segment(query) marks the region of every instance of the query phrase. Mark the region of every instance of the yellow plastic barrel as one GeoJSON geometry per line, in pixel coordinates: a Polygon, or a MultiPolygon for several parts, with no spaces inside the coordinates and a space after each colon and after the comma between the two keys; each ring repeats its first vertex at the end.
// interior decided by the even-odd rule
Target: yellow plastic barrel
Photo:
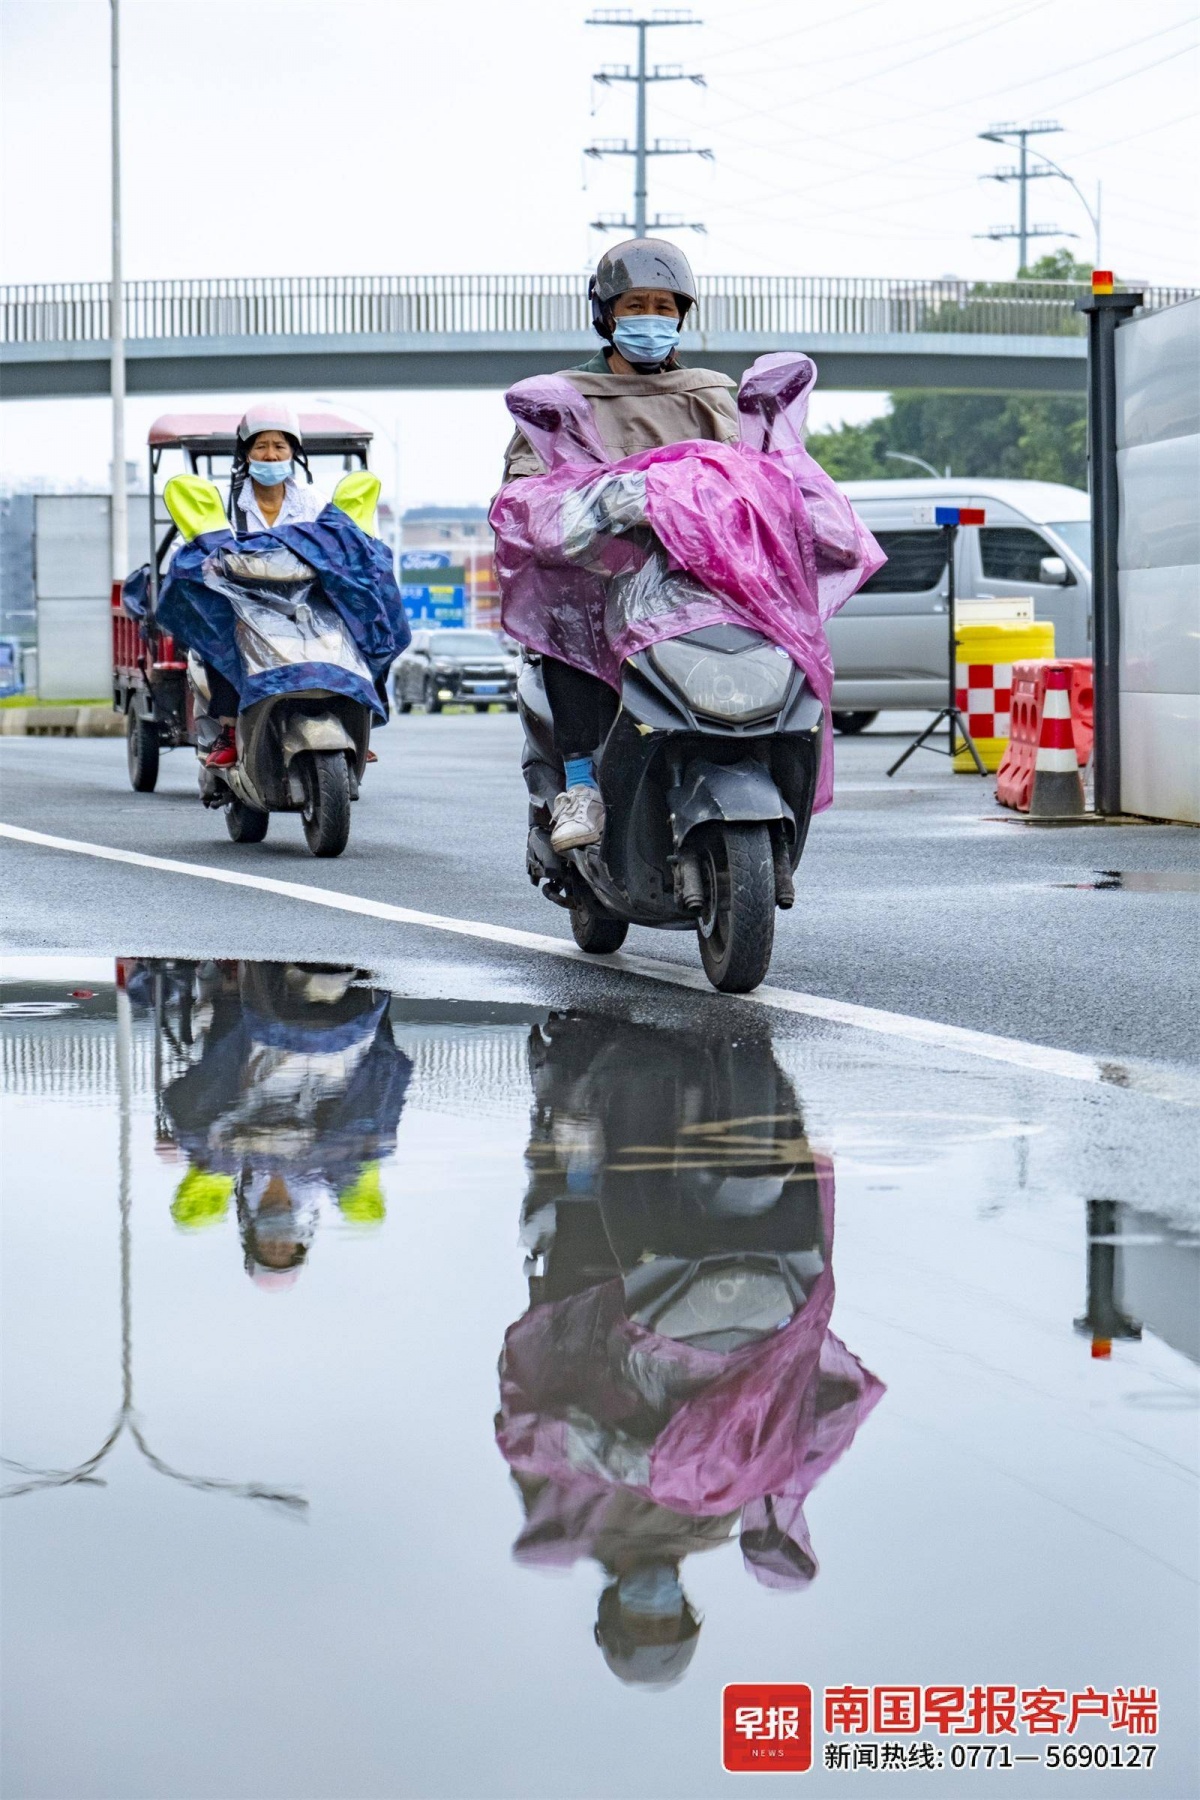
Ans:
{"type": "MultiPolygon", "coordinates": [[[[958,708],[965,715],[971,735],[986,769],[997,771],[1008,744],[1013,663],[1030,659],[1055,656],[1054,623],[1033,621],[998,623],[959,622],[956,627],[956,691],[958,708]]],[[[952,765],[956,772],[977,773],[975,765],[960,735],[952,765]]]]}

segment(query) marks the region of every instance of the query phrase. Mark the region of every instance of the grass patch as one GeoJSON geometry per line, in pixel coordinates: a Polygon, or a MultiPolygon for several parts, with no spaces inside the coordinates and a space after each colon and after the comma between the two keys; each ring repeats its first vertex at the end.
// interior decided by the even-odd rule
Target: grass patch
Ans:
{"type": "Polygon", "coordinates": [[[0,708],[23,708],[89,706],[111,706],[111,696],[56,699],[44,699],[24,694],[19,694],[0,699],[0,708]]]}

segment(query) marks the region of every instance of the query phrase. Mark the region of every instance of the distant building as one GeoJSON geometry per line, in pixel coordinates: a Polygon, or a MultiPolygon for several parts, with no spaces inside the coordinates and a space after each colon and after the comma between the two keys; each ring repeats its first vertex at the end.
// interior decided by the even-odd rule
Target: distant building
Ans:
{"type": "Polygon", "coordinates": [[[35,530],[34,497],[32,493],[0,494],[0,636],[15,636],[27,645],[35,642],[37,623],[34,574],[34,536],[35,530]]]}
{"type": "MultiPolygon", "coordinates": [[[[499,624],[499,595],[495,573],[493,537],[484,506],[445,507],[427,506],[406,509],[401,516],[400,549],[403,557],[410,560],[422,553],[438,553],[437,584],[449,590],[461,586],[464,591],[463,622],[468,625],[497,628],[499,624]]],[[[410,576],[415,565],[409,560],[410,576]]]]}
{"type": "Polygon", "coordinates": [[[448,507],[425,506],[406,509],[402,515],[402,548],[406,550],[422,548],[483,547],[490,552],[492,544],[492,532],[487,520],[487,509],[481,506],[448,507]]]}

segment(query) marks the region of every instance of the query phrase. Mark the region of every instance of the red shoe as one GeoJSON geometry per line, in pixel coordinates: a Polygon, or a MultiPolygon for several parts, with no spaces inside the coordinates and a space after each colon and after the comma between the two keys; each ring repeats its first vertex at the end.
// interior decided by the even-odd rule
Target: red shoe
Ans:
{"type": "Polygon", "coordinates": [[[368,764],[377,763],[378,759],[377,754],[372,750],[368,749],[365,761],[368,764]]]}
{"type": "Polygon", "coordinates": [[[222,768],[236,765],[238,758],[235,734],[231,728],[226,727],[222,729],[214,747],[206,759],[205,767],[210,768],[222,768]]]}

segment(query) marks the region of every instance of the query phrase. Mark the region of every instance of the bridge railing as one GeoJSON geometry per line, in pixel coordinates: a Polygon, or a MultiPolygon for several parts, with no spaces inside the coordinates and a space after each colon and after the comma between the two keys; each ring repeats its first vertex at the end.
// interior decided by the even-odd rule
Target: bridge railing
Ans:
{"type": "MultiPolygon", "coordinates": [[[[126,284],[126,335],[132,340],[378,335],[577,333],[590,330],[586,275],[340,276],[131,281],[126,284]]],[[[738,333],[761,338],[822,333],[850,335],[958,332],[1006,336],[1080,336],[1083,324],[1072,303],[1086,289],[1073,283],[1038,281],[1003,283],[794,276],[701,276],[700,303],[688,326],[709,335],[738,333]]],[[[107,341],[109,334],[109,286],[105,282],[0,286],[0,343],[79,343],[107,341]]],[[[1153,310],[1193,297],[1194,289],[1146,288],[1146,307],[1153,310]]]]}

